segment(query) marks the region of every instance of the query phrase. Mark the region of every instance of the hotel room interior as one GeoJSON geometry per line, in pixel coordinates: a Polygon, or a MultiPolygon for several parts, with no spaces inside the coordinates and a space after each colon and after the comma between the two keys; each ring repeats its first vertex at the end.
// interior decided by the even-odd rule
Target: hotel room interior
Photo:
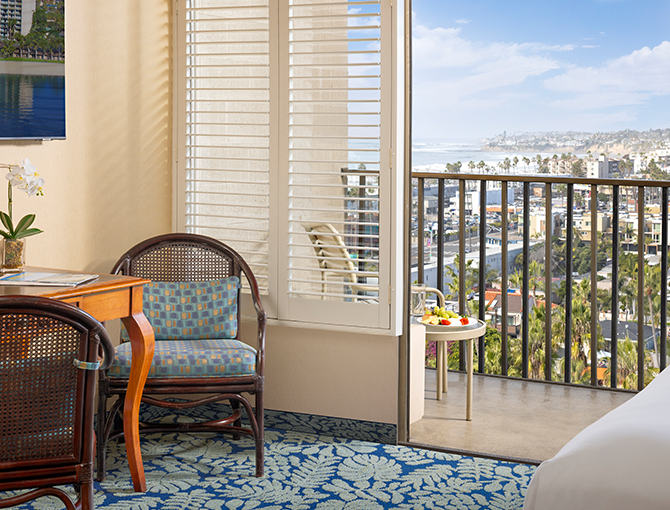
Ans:
{"type": "MultiPolygon", "coordinates": [[[[435,401],[435,371],[424,371],[424,329],[410,318],[411,201],[409,80],[409,0],[348,2],[381,24],[376,36],[382,56],[364,51],[361,62],[380,73],[370,93],[379,105],[375,147],[368,164],[351,168],[347,145],[318,146],[324,138],[364,138],[341,131],[354,109],[301,112],[300,105],[337,103],[343,82],[324,74],[300,91],[303,52],[326,53],[334,69],[348,67],[334,54],[346,54],[347,42],[330,40],[330,50],[300,41],[303,18],[346,18],[347,1],[227,0],[221,2],[188,0],[66,0],[66,140],[0,140],[0,162],[18,162],[28,157],[45,181],[43,197],[14,196],[16,214],[34,213],[42,233],[28,238],[27,266],[107,275],[122,254],[144,240],[174,231],[210,235],[238,250],[256,272],[267,319],[265,353],[265,474],[255,478],[253,439],[203,434],[148,435],[140,438],[146,473],[147,492],[134,493],[123,442],[109,443],[106,481],[94,483],[96,508],[521,508],[537,466],[551,457],[576,433],[634,395],[631,391],[594,405],[596,389],[573,405],[598,407],[577,423],[542,423],[545,438],[557,434],[560,442],[538,455],[512,449],[502,453],[478,447],[478,434],[504,435],[514,429],[513,442],[521,439],[528,424],[513,411],[526,405],[517,381],[508,381],[511,396],[500,410],[501,378],[475,375],[473,422],[465,421],[465,372],[449,371],[449,402],[438,406],[451,416],[433,419],[437,424],[423,439],[411,436],[412,426],[435,401]],[[362,236],[379,238],[374,267],[355,265],[374,286],[374,299],[341,298],[321,280],[328,268],[317,265],[318,251],[303,225],[314,211],[319,222],[331,224],[318,215],[332,207],[341,219],[345,200],[327,194],[347,187],[378,190],[359,200],[376,201],[376,231],[362,236]],[[265,144],[261,154],[248,150],[250,173],[236,172],[239,183],[268,178],[264,191],[250,190],[264,205],[266,218],[247,222],[241,230],[247,235],[256,221],[265,262],[253,258],[259,247],[238,240],[240,233],[207,224],[209,212],[193,196],[210,191],[190,171],[197,162],[246,158],[224,154],[244,144],[265,144]],[[264,41],[238,44],[234,73],[246,65],[250,70],[242,85],[194,79],[214,68],[213,77],[225,78],[220,68],[194,65],[193,48],[219,29],[187,24],[220,4],[217,12],[246,22],[244,33],[252,34],[261,25],[264,41]],[[265,120],[230,114],[203,120],[187,110],[218,87],[229,94],[225,108],[245,97],[269,110],[265,120]],[[195,144],[208,145],[206,127],[221,124],[238,141],[228,139],[201,160],[195,144]],[[302,164],[333,177],[301,184],[302,164]],[[346,164],[353,174],[377,171],[375,179],[352,187],[346,164]],[[430,438],[452,435],[466,436],[466,442],[441,445],[430,438]],[[498,417],[487,417],[485,406],[497,409],[498,417]],[[328,113],[340,119],[329,129],[328,113]],[[315,195],[295,203],[301,192],[315,195]],[[318,296],[328,287],[329,300],[318,296]]],[[[608,502],[617,501],[616,485],[634,486],[641,477],[648,504],[636,508],[660,508],[658,500],[670,501],[667,485],[650,480],[651,467],[637,465],[667,440],[658,435],[650,445],[644,433],[629,440],[645,443],[631,448],[638,456],[607,485],[596,474],[600,452],[590,452],[589,472],[555,485],[592,504],[605,492],[608,502]]],[[[554,508],[556,491],[541,492],[553,478],[548,464],[529,509],[554,508]]],[[[254,345],[257,325],[247,295],[242,295],[241,339],[254,345]]],[[[524,382],[537,400],[570,391],[570,387],[524,382]]],[[[231,186],[208,195],[203,201],[243,196],[243,188],[231,186]]],[[[120,320],[105,323],[115,346],[119,344],[120,320]]],[[[229,29],[212,52],[221,52],[225,38],[246,37],[229,29]]],[[[18,508],[62,508],[33,502],[18,508]]],[[[339,37],[348,32],[335,22],[332,33],[339,37]]],[[[234,222],[236,213],[227,211],[220,220],[234,222]]],[[[624,462],[625,457],[610,455],[603,462],[624,462]]],[[[343,286],[360,286],[356,278],[343,286]]],[[[640,423],[626,415],[632,428],[640,423]]]]}

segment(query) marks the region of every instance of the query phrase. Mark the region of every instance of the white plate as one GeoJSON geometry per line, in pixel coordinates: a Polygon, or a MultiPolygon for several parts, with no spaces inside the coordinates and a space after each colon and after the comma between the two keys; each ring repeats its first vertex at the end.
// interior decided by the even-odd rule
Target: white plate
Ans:
{"type": "MultiPolygon", "coordinates": [[[[470,322],[466,325],[459,324],[457,325],[446,325],[426,324],[420,321],[420,318],[417,318],[417,322],[426,326],[428,330],[444,332],[448,332],[453,331],[453,332],[464,331],[471,329],[475,329],[482,326],[484,324],[476,318],[472,317],[468,317],[470,322]]],[[[451,319],[454,320],[459,320],[457,319],[451,319]]]]}

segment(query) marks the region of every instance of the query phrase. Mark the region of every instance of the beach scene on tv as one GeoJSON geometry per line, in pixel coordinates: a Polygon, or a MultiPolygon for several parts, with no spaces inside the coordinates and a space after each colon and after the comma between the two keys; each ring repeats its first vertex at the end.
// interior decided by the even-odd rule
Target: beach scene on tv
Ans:
{"type": "Polygon", "coordinates": [[[64,0],[0,0],[0,139],[42,139],[65,138],[65,78],[64,27],[64,0]]]}

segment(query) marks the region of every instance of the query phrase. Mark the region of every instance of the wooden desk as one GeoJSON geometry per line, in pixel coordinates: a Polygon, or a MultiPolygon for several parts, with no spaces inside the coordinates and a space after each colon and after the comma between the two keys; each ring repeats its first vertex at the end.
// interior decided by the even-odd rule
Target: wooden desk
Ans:
{"type": "MultiPolygon", "coordinates": [[[[128,331],[132,350],[132,363],[127,395],[124,406],[124,437],[134,490],[139,493],[147,490],[139,442],[139,410],[142,392],[153,357],[154,349],[154,336],[152,327],[143,313],[143,286],[150,281],[134,277],[110,275],[103,274],[95,281],[75,287],[10,286],[0,285],[0,295],[36,295],[53,298],[72,304],[87,312],[101,322],[116,319],[121,319],[128,331]]],[[[26,271],[71,272],[58,270],[35,268],[26,268],[26,271]]]]}

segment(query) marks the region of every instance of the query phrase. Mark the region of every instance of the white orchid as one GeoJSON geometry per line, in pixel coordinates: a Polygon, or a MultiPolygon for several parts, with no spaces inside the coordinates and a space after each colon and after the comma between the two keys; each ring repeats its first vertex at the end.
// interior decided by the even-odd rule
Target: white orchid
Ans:
{"type": "Polygon", "coordinates": [[[25,181],[26,172],[23,167],[16,165],[9,165],[10,172],[6,174],[6,178],[10,181],[10,185],[13,187],[17,187],[22,185],[25,181]]]}
{"type": "Polygon", "coordinates": [[[0,230],[0,235],[8,239],[18,239],[38,234],[42,232],[39,228],[29,228],[35,220],[35,215],[31,214],[24,216],[14,227],[12,212],[12,189],[16,188],[27,193],[30,196],[38,195],[42,197],[43,191],[44,179],[38,176],[36,167],[27,159],[21,161],[21,165],[11,164],[0,164],[0,166],[10,170],[6,175],[8,181],[8,214],[0,211],[0,219],[7,231],[0,230]]]}
{"type": "Polygon", "coordinates": [[[25,179],[24,185],[18,188],[24,191],[30,196],[38,195],[42,196],[43,192],[42,187],[44,183],[44,179],[33,175],[28,175],[25,179]]]}

